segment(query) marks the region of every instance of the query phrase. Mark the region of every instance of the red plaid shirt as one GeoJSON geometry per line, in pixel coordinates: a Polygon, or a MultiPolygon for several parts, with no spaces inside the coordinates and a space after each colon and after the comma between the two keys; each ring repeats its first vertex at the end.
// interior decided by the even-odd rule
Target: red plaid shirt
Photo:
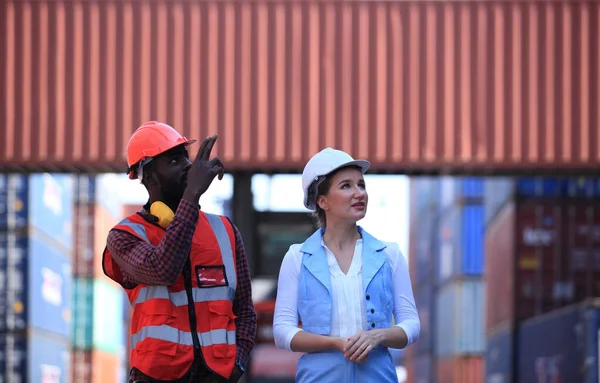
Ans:
{"type": "MultiPolygon", "coordinates": [[[[190,249],[199,214],[198,207],[187,201],[181,200],[174,218],[160,244],[156,247],[128,233],[117,230],[111,230],[108,235],[107,242],[107,247],[115,261],[119,266],[122,272],[124,280],[123,287],[131,288],[139,284],[159,285],[166,284],[175,279],[181,274],[190,249]]],[[[237,360],[245,365],[255,344],[254,340],[256,335],[256,313],[253,307],[250,274],[245,251],[243,241],[238,229],[233,224],[236,246],[237,278],[237,288],[232,310],[238,318],[235,319],[236,327],[237,360]]],[[[130,376],[130,382],[137,381],[143,381],[147,378],[142,374],[132,370],[130,376]]]]}

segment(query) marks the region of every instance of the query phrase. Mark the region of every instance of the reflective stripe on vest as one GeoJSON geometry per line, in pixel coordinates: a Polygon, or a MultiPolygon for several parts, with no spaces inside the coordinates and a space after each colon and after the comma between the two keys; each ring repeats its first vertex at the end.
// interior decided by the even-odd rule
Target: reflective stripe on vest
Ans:
{"type": "MultiPolygon", "coordinates": [[[[135,304],[143,303],[151,299],[169,299],[176,306],[183,306],[188,304],[186,291],[173,292],[169,292],[167,286],[148,286],[140,289],[135,304]]],[[[221,286],[208,289],[193,288],[192,290],[193,302],[203,302],[219,300],[228,300],[233,301],[235,296],[235,290],[228,286],[221,286]]]]}
{"type": "MultiPolygon", "coordinates": [[[[135,349],[137,344],[145,339],[150,338],[171,342],[186,346],[193,346],[192,332],[181,331],[175,328],[165,325],[161,326],[148,326],[143,328],[138,332],[131,336],[132,349],[135,349]]],[[[236,332],[223,329],[218,330],[211,330],[210,332],[198,333],[199,339],[203,347],[217,344],[236,345],[236,332]]]]}

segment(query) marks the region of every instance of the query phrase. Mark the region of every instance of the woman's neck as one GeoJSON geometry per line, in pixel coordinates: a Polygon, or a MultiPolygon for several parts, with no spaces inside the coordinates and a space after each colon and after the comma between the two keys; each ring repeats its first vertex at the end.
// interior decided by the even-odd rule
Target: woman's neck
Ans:
{"type": "Polygon", "coordinates": [[[349,224],[337,223],[328,221],[327,227],[323,236],[323,240],[327,247],[341,250],[349,247],[353,248],[356,244],[356,242],[360,237],[356,223],[349,224]]]}

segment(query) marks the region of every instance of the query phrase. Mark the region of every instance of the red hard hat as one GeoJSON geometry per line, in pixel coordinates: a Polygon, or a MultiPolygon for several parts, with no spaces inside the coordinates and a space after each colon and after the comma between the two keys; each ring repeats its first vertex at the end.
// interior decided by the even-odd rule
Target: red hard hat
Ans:
{"type": "Polygon", "coordinates": [[[136,179],[136,175],[132,166],[147,158],[154,157],[171,149],[179,145],[188,145],[197,141],[195,140],[188,140],[170,126],[164,123],[153,121],[149,121],[140,126],[133,134],[128,143],[127,148],[127,161],[129,169],[129,179],[136,179]]]}

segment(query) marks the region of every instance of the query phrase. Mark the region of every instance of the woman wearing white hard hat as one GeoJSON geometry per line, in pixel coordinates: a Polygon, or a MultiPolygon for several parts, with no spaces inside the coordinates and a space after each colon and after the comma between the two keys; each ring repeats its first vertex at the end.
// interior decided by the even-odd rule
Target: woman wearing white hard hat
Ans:
{"type": "Polygon", "coordinates": [[[327,148],[312,157],[305,166],[302,176],[305,206],[316,213],[321,227],[303,243],[292,245],[283,260],[279,277],[273,328],[275,343],[280,348],[305,353],[298,362],[296,381],[303,383],[349,382],[382,383],[399,381],[388,348],[402,349],[416,341],[421,330],[414,299],[407,264],[397,245],[380,241],[358,226],[357,222],[365,216],[368,204],[368,196],[363,175],[371,164],[365,160],[355,160],[345,152],[327,148]],[[396,323],[392,327],[392,314],[396,323]]]}

